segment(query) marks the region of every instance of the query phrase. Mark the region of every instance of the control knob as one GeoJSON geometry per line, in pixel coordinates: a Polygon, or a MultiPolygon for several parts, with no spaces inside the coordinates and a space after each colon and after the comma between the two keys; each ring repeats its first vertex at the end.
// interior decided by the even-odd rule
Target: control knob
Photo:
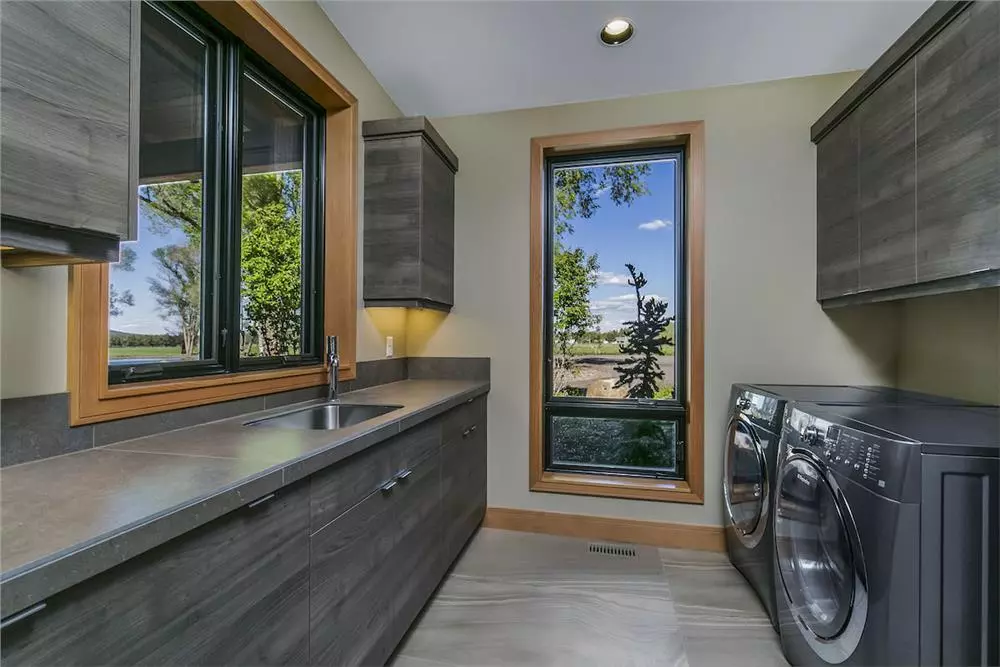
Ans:
{"type": "Polygon", "coordinates": [[[805,444],[810,445],[815,445],[819,439],[819,429],[813,425],[809,425],[802,431],[802,439],[805,444]]]}

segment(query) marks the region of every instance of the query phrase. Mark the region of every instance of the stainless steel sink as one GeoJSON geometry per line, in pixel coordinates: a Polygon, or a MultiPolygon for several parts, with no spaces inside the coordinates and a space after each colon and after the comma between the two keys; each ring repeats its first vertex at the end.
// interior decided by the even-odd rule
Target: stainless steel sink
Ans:
{"type": "Polygon", "coordinates": [[[290,412],[245,423],[249,426],[311,430],[332,430],[349,427],[389,413],[402,407],[394,405],[371,405],[328,403],[304,408],[290,412]]]}

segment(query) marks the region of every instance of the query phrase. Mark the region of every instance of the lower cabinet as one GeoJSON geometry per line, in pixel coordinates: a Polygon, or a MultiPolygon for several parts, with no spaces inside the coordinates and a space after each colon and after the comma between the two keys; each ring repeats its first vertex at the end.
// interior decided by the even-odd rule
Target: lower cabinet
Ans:
{"type": "Polygon", "coordinates": [[[242,508],[48,599],[44,610],[3,630],[1,639],[3,665],[252,665],[304,664],[309,656],[309,622],[308,486],[302,484],[278,491],[273,499],[255,506],[242,508]]]}
{"type": "Polygon", "coordinates": [[[0,637],[3,666],[30,665],[380,665],[386,663],[484,516],[486,495],[486,447],[485,398],[479,398],[347,459],[303,481],[231,513],[46,600],[43,610],[4,628],[0,637]]]}
{"type": "Polygon", "coordinates": [[[396,542],[395,505],[391,490],[377,490],[310,538],[311,571],[309,628],[311,649],[311,665],[359,665],[382,664],[387,660],[395,646],[389,638],[396,584],[390,561],[396,542]]]}

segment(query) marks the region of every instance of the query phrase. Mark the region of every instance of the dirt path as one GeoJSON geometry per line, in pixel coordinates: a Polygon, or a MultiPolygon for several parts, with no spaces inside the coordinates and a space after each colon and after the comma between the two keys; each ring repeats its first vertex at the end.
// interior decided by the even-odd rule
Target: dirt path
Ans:
{"type": "MultiPolygon", "coordinates": [[[[579,389],[585,389],[596,380],[618,377],[618,373],[614,370],[614,366],[624,361],[627,357],[623,355],[609,355],[605,356],[590,356],[578,358],[573,378],[567,385],[579,389]]],[[[674,385],[674,356],[662,356],[658,358],[660,367],[665,373],[664,383],[674,385]]]]}

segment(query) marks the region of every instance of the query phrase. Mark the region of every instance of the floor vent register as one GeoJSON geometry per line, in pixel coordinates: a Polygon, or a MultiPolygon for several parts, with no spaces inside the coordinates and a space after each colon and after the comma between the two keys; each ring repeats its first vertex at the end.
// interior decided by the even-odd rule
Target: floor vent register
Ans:
{"type": "Polygon", "coordinates": [[[626,558],[637,558],[637,553],[635,547],[631,545],[604,543],[589,543],[589,550],[590,553],[608,556],[626,558]]]}

